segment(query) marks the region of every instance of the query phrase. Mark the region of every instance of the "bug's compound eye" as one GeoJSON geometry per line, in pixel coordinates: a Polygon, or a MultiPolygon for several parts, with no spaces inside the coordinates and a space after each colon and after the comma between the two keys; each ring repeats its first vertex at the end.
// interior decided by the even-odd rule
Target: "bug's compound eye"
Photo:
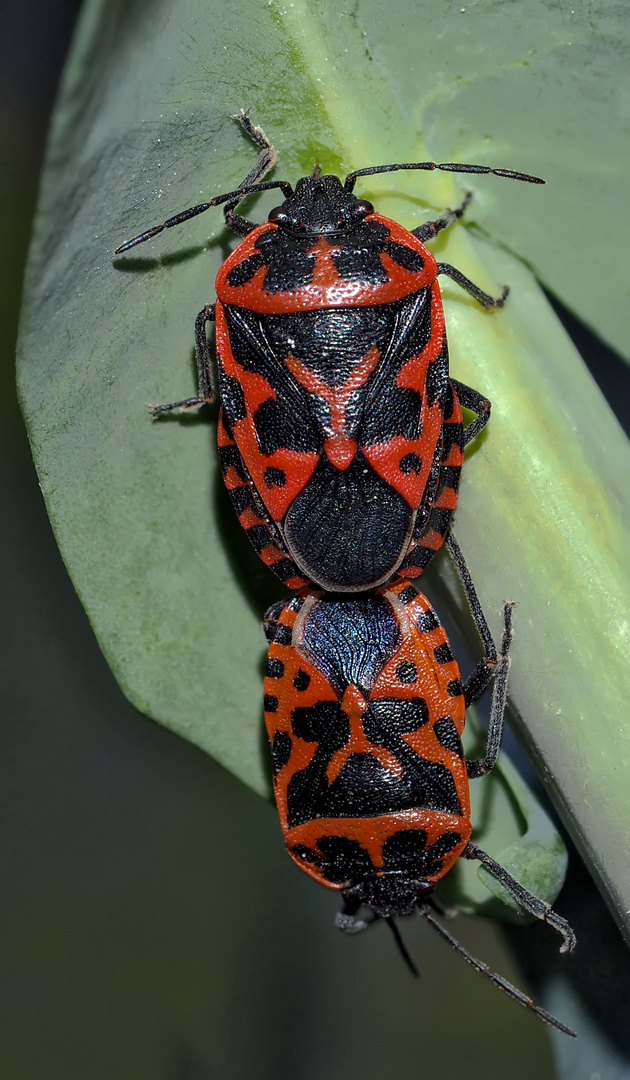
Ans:
{"type": "Polygon", "coordinates": [[[269,212],[268,219],[271,222],[282,222],[287,220],[287,216],[284,211],[282,206],[275,207],[269,212]]]}
{"type": "Polygon", "coordinates": [[[357,201],[356,206],[356,211],[361,213],[362,215],[366,215],[374,212],[374,207],[372,203],[367,200],[362,199],[357,201]]]}

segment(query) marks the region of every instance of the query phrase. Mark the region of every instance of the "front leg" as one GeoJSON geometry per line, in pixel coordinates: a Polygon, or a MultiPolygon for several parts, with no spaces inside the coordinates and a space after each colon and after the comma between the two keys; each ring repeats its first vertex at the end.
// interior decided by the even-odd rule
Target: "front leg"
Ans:
{"type": "Polygon", "coordinates": [[[413,235],[417,237],[423,243],[435,238],[439,233],[461,218],[464,214],[473,197],[472,192],[467,192],[462,204],[454,210],[446,209],[438,219],[424,223],[412,231],[413,235]]]}
{"type": "Polygon", "coordinates": [[[451,379],[451,383],[455,391],[460,405],[468,409],[476,414],[476,419],[464,429],[463,446],[467,446],[485,427],[490,417],[491,409],[491,402],[477,391],[455,379],[451,379]]]}
{"type": "Polygon", "coordinates": [[[195,319],[195,349],[198,379],[198,396],[160,405],[148,405],[154,419],[166,413],[177,409],[184,410],[206,404],[212,404],[216,399],[217,393],[212,368],[212,362],[206,334],[206,324],[215,319],[214,304],[209,304],[204,307],[195,319]]]}
{"type": "Polygon", "coordinates": [[[437,273],[448,276],[453,280],[478,301],[482,306],[488,310],[503,307],[510,290],[508,286],[503,286],[501,295],[496,298],[486,293],[477,286],[457,269],[449,264],[443,263],[438,263],[437,273]]]}
{"type": "MultiPolygon", "coordinates": [[[[495,298],[483,291],[457,269],[449,264],[438,263],[438,274],[443,274],[449,276],[468,292],[486,309],[492,309],[502,307],[509,292],[509,287],[504,285],[501,296],[495,298]]],[[[447,209],[438,219],[424,223],[412,231],[413,235],[417,237],[421,242],[426,242],[434,238],[441,232],[463,216],[472,199],[472,192],[467,192],[462,204],[454,210],[447,209]]]]}
{"type": "MultiPolygon", "coordinates": [[[[277,153],[261,127],[253,123],[249,115],[249,110],[241,110],[232,118],[238,122],[249,137],[261,150],[260,154],[256,162],[241,184],[241,188],[247,187],[257,183],[273,168],[277,161],[277,153]]],[[[223,211],[226,225],[239,235],[244,236],[257,227],[256,223],[233,212],[243,196],[238,198],[226,204],[223,211]]]]}

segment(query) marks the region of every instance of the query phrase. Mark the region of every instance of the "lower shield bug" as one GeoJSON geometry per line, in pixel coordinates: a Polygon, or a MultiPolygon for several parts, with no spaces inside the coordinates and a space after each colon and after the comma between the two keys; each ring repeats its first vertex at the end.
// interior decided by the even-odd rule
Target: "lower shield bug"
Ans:
{"type": "Polygon", "coordinates": [[[464,950],[435,917],[432,896],[435,886],[459,858],[478,860],[527,911],[560,932],[563,952],[573,949],[576,937],[567,922],[546,903],[529,893],[508,872],[471,841],[469,780],[487,774],[497,761],[506,702],[512,605],[504,605],[504,629],[500,650],[495,646],[458,545],[449,535],[449,545],[486,653],[463,687],[444,629],[428,600],[404,579],[356,597],[303,592],[286,603],[274,606],[267,615],[266,630],[270,641],[265,681],[265,721],[270,742],[275,796],[287,850],[299,867],[322,884],[340,891],[343,905],[335,923],[351,934],[378,918],[388,922],[412,971],[394,919],[418,911],[465,959],[521,1004],[531,1008],[540,1018],[569,1035],[572,1031],[464,950]],[[494,683],[486,752],[482,760],[465,760],[461,743],[466,707],[478,698],[492,678],[494,683]]]}

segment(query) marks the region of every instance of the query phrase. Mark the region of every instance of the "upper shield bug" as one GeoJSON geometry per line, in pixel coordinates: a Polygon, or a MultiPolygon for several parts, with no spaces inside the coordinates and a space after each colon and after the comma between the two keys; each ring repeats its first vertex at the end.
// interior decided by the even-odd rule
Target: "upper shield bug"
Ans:
{"type": "Polygon", "coordinates": [[[244,111],[236,117],[261,150],[257,163],[238,188],[189,209],[119,246],[117,255],[214,206],[223,204],[226,224],[244,238],[219,269],[215,282],[217,301],[200,311],[195,326],[199,396],[152,408],[154,416],[220,399],[219,444],[224,478],[240,520],[263,560],[293,589],[309,582],[332,591],[360,591],[376,587],[396,574],[417,577],[446,535],[455,503],[464,446],[481,431],[490,414],[490,402],[478,392],[449,377],[447,343],[437,275],[448,275],[487,309],[502,307],[508,288],[494,299],[448,263],[438,263],[424,243],[464,215],[470,192],[459,207],[410,231],[375,211],[371,203],[353,194],[358,177],[402,170],[440,170],[465,173],[488,173],[537,184],[545,181],[523,173],[477,165],[423,162],[377,166],[350,172],[343,183],[337,176],[320,174],[319,166],[293,188],[288,182],[261,180],[277,159],[274,149],[244,111]],[[285,199],[260,226],[235,213],[238,203],[250,193],[279,188],[285,199]],[[205,325],[215,320],[218,383],[215,387],[205,325]],[[460,405],[476,413],[476,419],[463,429],[460,405]]]}
{"type": "Polygon", "coordinates": [[[486,653],[464,686],[444,631],[429,601],[404,579],[356,597],[302,592],[287,603],[276,604],[266,615],[266,632],[270,641],[264,689],[265,721],[270,742],[276,802],[288,852],[299,867],[322,884],[340,891],[344,905],[335,922],[341,930],[354,934],[376,919],[387,921],[406,961],[415,972],[394,920],[416,910],[479,971],[546,1022],[571,1035],[572,1031],[472,956],[453,937],[435,917],[434,887],[460,857],[479,860],[528,912],[555,928],[563,936],[562,952],[573,949],[576,937],[566,921],[527,890],[471,840],[469,779],[484,775],[494,766],[500,746],[507,687],[512,604],[505,604],[502,648],[495,646],[458,546],[450,535],[446,540],[458,570],[486,653]],[[478,698],[492,677],[494,684],[486,752],[482,760],[465,760],[461,743],[466,707],[478,698]]]}

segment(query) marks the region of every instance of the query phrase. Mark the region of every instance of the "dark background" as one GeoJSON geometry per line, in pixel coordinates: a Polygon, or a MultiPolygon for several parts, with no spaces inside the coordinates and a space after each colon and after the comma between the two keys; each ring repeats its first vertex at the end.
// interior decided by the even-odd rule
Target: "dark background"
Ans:
{"type": "MultiPolygon", "coordinates": [[[[1,503],[6,522],[0,540],[2,571],[0,777],[0,1074],[10,1080],[163,1080],[246,1077],[305,1080],[361,1076],[362,1080],[395,1074],[547,1080],[556,1075],[546,1030],[469,969],[417,920],[404,927],[410,950],[419,958],[424,978],[415,984],[405,971],[383,926],[356,940],[345,939],[331,927],[337,898],[299,873],[285,855],[273,809],[197,750],[141,716],[126,702],[107,668],[61,562],[46,517],[14,395],[13,360],[22,274],[47,124],[78,9],[70,0],[3,0],[0,27],[0,255],[1,503]]],[[[563,961],[580,1001],[619,1053],[627,1053],[624,1017],[629,984],[625,949],[575,854],[570,880],[559,906],[583,933],[576,961],[563,961]],[[612,985],[618,1012],[609,1004],[612,985]]],[[[628,408],[629,369],[570,315],[559,312],[615,409],[628,408]]],[[[460,918],[456,933],[471,950],[523,986],[525,982],[499,927],[460,918]]],[[[555,967],[555,944],[543,927],[507,932],[539,997],[555,967]]]]}

